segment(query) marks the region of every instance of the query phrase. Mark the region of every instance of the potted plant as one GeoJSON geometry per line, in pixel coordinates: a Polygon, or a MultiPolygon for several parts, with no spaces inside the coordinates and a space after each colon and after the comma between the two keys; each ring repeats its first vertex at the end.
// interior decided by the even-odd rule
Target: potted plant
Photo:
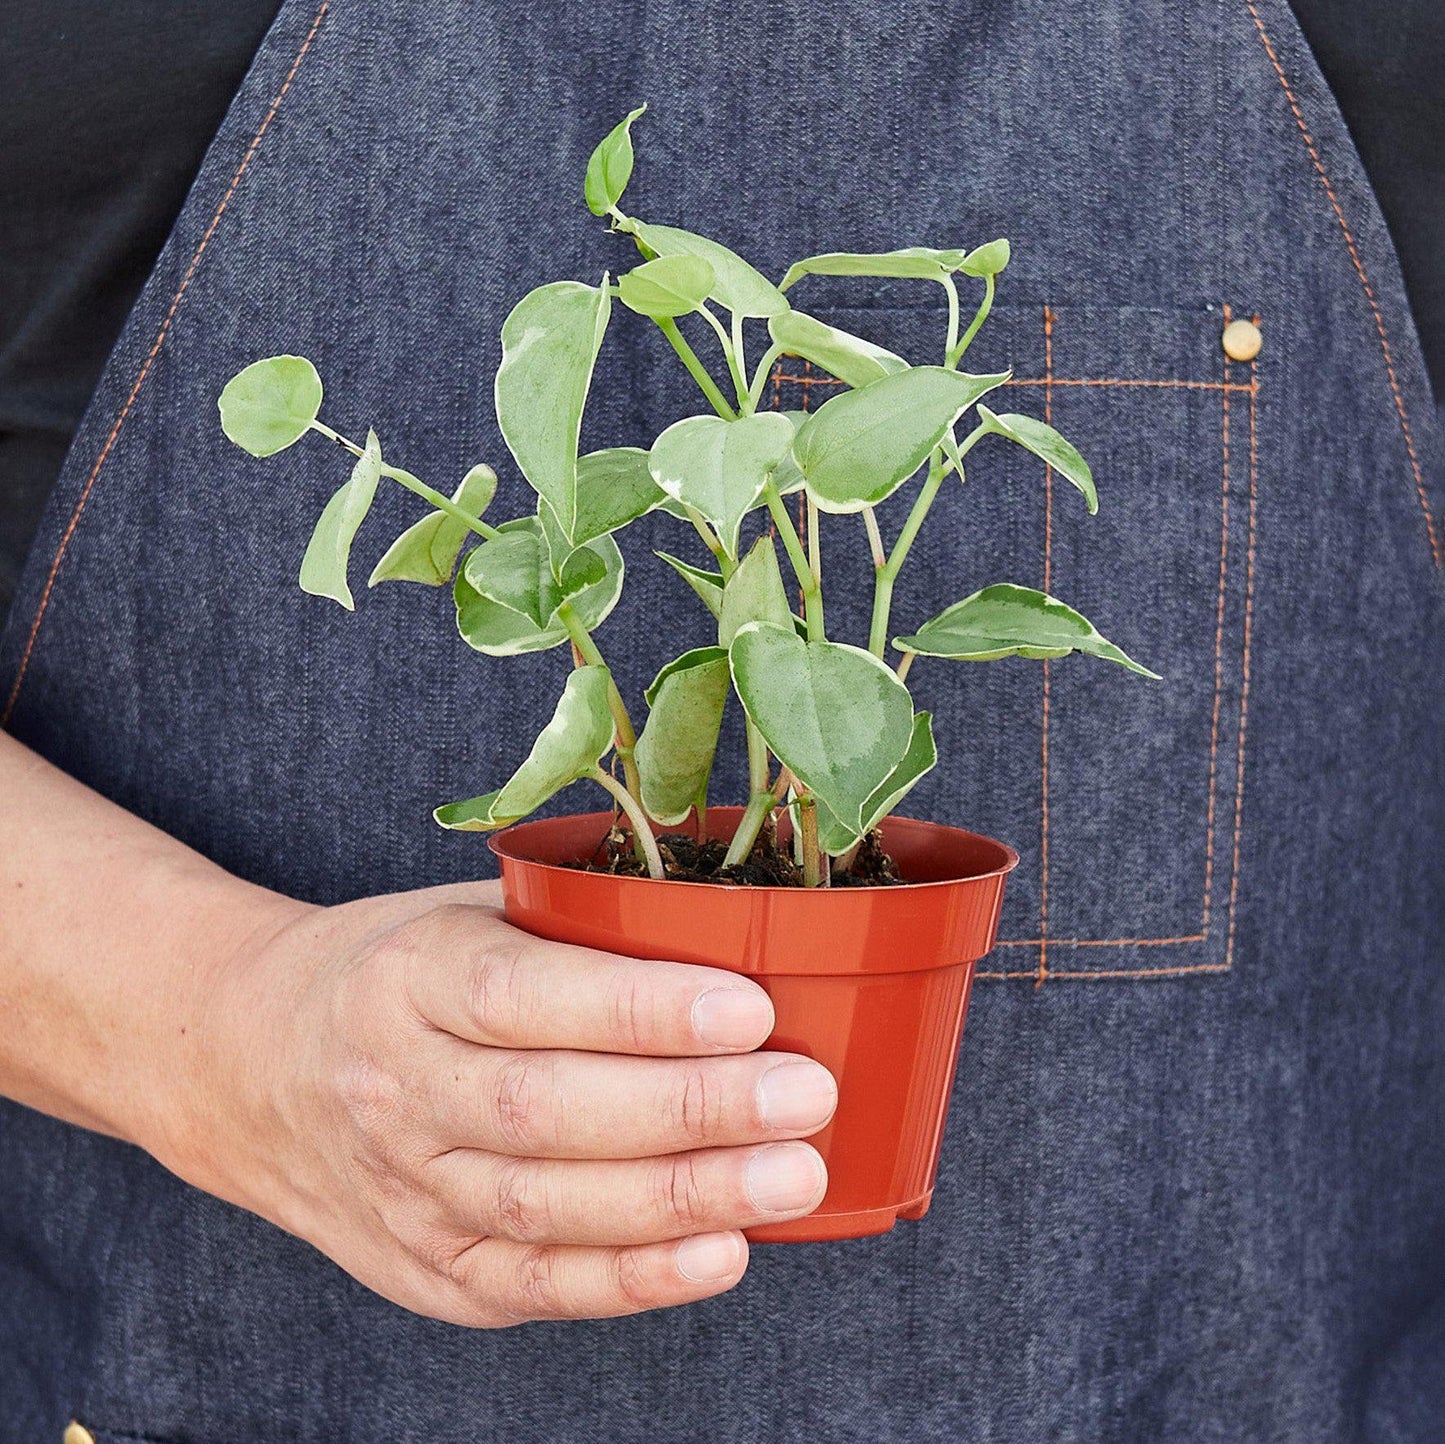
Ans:
{"type": "Polygon", "coordinates": [[[533,933],[629,954],[710,964],[752,975],[772,994],[778,1022],[771,1044],[817,1057],[840,1081],[838,1113],[816,1142],[830,1169],[828,1196],[809,1218],[752,1231],[757,1240],[840,1238],[879,1232],[928,1208],[974,963],[991,948],[1012,849],[986,837],[893,814],[936,759],[930,713],[916,711],[906,679],[917,657],[977,661],[1084,653],[1153,677],[1063,602],[1022,585],[993,584],[896,635],[891,610],[894,583],[941,487],[960,484],[973,449],[993,436],[1030,450],[1097,506],[1094,481],[1080,454],[1049,425],[983,404],[1009,374],[970,375],[961,363],[989,312],[1010,245],[815,255],[794,264],[777,285],[715,240],[627,215],[620,207],[633,168],[632,125],[645,107],[632,112],[597,147],[586,170],[585,202],[642,256],[615,280],[550,282],[522,297],[503,324],[494,399],[502,436],[537,500],[535,512],[499,523],[486,519],[498,478],[479,465],[447,496],[385,459],[374,430],[358,445],[319,419],[323,386],[311,362],[292,355],[257,361],[228,382],[218,401],[225,435],[254,456],[271,456],[315,431],[356,457],[350,476],[326,504],[301,561],[300,586],[352,609],[348,572],[353,542],[384,479],[415,493],[428,509],[379,559],[369,579],[452,586],[461,638],[491,657],[570,647],[573,668],[529,755],[498,789],[435,810],[444,828],[496,832],[508,919],[533,933]],[[703,565],[658,553],[701,601],[699,635],[659,672],[642,699],[624,697],[594,636],[620,598],[625,568],[615,537],[642,514],[661,509],[706,550],[703,565]],[[580,452],[581,424],[607,328],[619,309],[659,327],[710,409],[669,426],[645,446],[580,452]],[[918,365],[794,307],[793,288],[812,275],[918,278],[937,285],[946,304],[938,362],[918,365]],[[856,517],[873,559],[873,606],[866,646],[828,636],[820,514],[856,517]],[[811,414],[759,409],[765,383],[781,355],[802,357],[845,385],[811,414]],[[743,708],[750,793],[737,807],[708,807],[708,788],[725,708],[734,696],[743,708]],[[579,779],[605,790],[609,811],[522,822],[579,779]],[[891,548],[874,510],[914,483],[891,548]],[[961,324],[960,277],[983,288],[971,321],[961,324]],[[714,344],[719,366],[710,370],[683,332],[714,344]],[[746,545],[744,531],[764,511],[770,527],[746,545]],[[792,607],[777,544],[802,601],[792,607]],[[767,342],[753,365],[747,347],[765,327],[767,342]]]}

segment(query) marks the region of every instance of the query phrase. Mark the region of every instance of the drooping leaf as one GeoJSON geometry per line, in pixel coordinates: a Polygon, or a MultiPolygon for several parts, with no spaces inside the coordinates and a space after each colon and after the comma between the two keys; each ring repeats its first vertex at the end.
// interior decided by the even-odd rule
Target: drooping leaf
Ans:
{"type": "Polygon", "coordinates": [[[355,610],[347,576],[352,543],[374,500],[381,473],[382,459],[375,431],[368,434],[363,456],[357,460],[348,480],[328,501],[316,525],[301,563],[299,585],[309,594],[332,598],[348,610],[355,610]]]}
{"type": "Polygon", "coordinates": [[[1039,591],[1010,584],[996,584],[955,603],[912,634],[895,639],[892,645],[899,650],[958,660],[989,661],[1015,655],[1038,659],[1062,657],[1076,651],[1114,662],[1142,676],[1160,681],[1159,675],[1137,663],[1099,633],[1088,619],[1062,602],[1039,591]]]}
{"type": "Polygon", "coordinates": [[[783,628],[791,628],[795,621],[781,574],[773,541],[766,535],[759,538],[743,558],[723,589],[719,623],[719,643],[728,648],[742,626],[750,622],[765,622],[783,628]]]}
{"type": "Polygon", "coordinates": [[[712,524],[729,555],[736,555],[739,526],[744,515],[758,505],[768,478],[786,455],[794,437],[792,422],[777,412],[761,412],[731,420],[710,416],[689,417],[667,428],[655,441],[649,456],[650,471],[659,488],[675,499],[695,508],[712,524]]]}
{"type": "Polygon", "coordinates": [[[314,365],[303,356],[280,355],[254,362],[229,380],[217,399],[223,431],[232,442],[256,457],[268,457],[294,444],[307,431],[319,412],[323,394],[322,384],[314,365]]]}
{"type": "Polygon", "coordinates": [[[915,713],[908,749],[890,775],[871,795],[863,810],[863,824],[860,833],[851,833],[823,803],[819,802],[817,815],[820,846],[824,852],[836,856],[846,852],[860,836],[870,831],[891,814],[922,777],[936,765],[937,753],[932,731],[930,712],[915,713]]]}
{"type": "Polygon", "coordinates": [[[730,680],[727,650],[719,646],[690,651],[664,667],[645,694],[651,711],[636,746],[635,757],[640,776],[643,807],[648,814],[664,827],[681,823],[699,799],[705,797],[730,680]]]}
{"type": "Polygon", "coordinates": [[[999,274],[1008,264],[1011,257],[1011,248],[1007,239],[1000,238],[975,248],[958,263],[957,269],[970,276],[981,277],[999,274]]]}
{"type": "Polygon", "coordinates": [[[495,407],[503,437],[528,482],[551,507],[564,534],[572,539],[577,522],[578,452],[581,423],[591,379],[609,316],[610,292],[606,276],[598,288],[568,281],[549,283],[527,294],[510,313],[502,327],[503,358],[495,379],[495,407]]]}
{"type": "Polygon", "coordinates": [[[699,310],[714,289],[715,277],[711,265],[700,256],[685,254],[659,256],[620,276],[618,282],[620,299],[630,309],[644,316],[661,319],[682,316],[699,310]]]}
{"type": "Polygon", "coordinates": [[[913,711],[908,691],[893,671],[872,654],[855,647],[825,641],[805,642],[793,630],[752,622],[740,629],[729,648],[734,684],[748,714],[778,757],[844,826],[860,833],[865,805],[903,758],[911,740],[913,711]]]}
{"type": "Polygon", "coordinates": [[[444,827],[455,830],[486,831],[508,825],[533,812],[568,784],[592,773],[613,742],[613,721],[609,705],[610,674],[605,667],[585,666],[571,671],[553,716],[538,737],[529,755],[503,787],[485,796],[436,808],[434,818],[444,827]]]}
{"type": "Polygon", "coordinates": [[[610,131],[594,150],[589,160],[584,183],[584,196],[589,209],[596,215],[603,216],[618,204],[631,176],[634,163],[634,151],[630,133],[631,124],[648,109],[645,103],[632,111],[610,131]]]}
{"type": "Polygon", "coordinates": [[[793,456],[818,507],[830,512],[858,512],[887,498],[921,466],[961,414],[984,394],[1009,379],[1007,373],[976,376],[927,365],[888,375],[863,387],[833,396],[804,422],[793,445],[793,456]]]}
{"type": "Polygon", "coordinates": [[[785,292],[807,275],[860,276],[878,278],[917,278],[940,280],[962,264],[966,254],[960,249],[940,250],[922,247],[911,247],[883,253],[825,253],[800,260],[790,267],[779,288],[785,292]]]}
{"type": "Polygon", "coordinates": [[[683,578],[716,619],[720,617],[724,592],[724,580],[720,574],[695,567],[670,554],[656,550],[655,555],[664,561],[679,575],[683,578]]]}
{"type": "Polygon", "coordinates": [[[709,296],[730,311],[744,317],[771,317],[787,310],[790,306],[781,292],[758,271],[730,249],[713,240],[678,228],[629,221],[619,227],[635,235],[647,252],[660,257],[687,255],[708,262],[715,276],[709,296]]]}
{"type": "Polygon", "coordinates": [[[562,600],[569,600],[583,626],[592,631],[609,615],[620,595],[624,572],[620,551],[610,537],[598,538],[585,547],[601,561],[603,575],[568,596],[552,572],[550,556],[538,517],[523,517],[501,525],[499,538],[484,543],[469,553],[453,584],[459,632],[471,647],[489,655],[503,656],[548,649],[566,642],[569,634],[554,613],[562,600]],[[474,560],[489,548],[497,548],[480,561],[474,560]],[[545,611],[546,619],[540,623],[535,619],[545,611]],[[473,572],[485,591],[472,581],[473,572]]]}
{"type": "MultiPolygon", "coordinates": [[[[781,495],[785,496],[803,489],[805,480],[790,449],[773,473],[773,481],[781,495]]],[[[781,412],[793,425],[795,437],[810,413],[797,409],[781,412]]]]}
{"type": "MultiPolygon", "coordinates": [[[[470,532],[465,525],[441,511],[432,511],[401,534],[375,566],[367,584],[372,587],[383,581],[410,581],[441,587],[451,581],[459,552],[470,532]]],[[[454,493],[452,500],[471,516],[480,519],[494,497],[497,486],[497,475],[488,465],[480,464],[470,469],[454,493]]]]}
{"type": "Polygon", "coordinates": [[[1098,499],[1090,468],[1078,451],[1053,427],[1032,417],[1018,414],[997,414],[981,403],[976,408],[987,430],[1016,442],[1043,460],[1079,490],[1085,497],[1089,513],[1094,515],[1098,509],[1098,499]]]}
{"type": "Polygon", "coordinates": [[[903,358],[862,338],[827,324],[805,313],[794,310],[770,318],[768,326],[772,339],[787,354],[802,358],[855,388],[864,386],[888,374],[907,369],[909,365],[903,358]]]}
{"type": "Polygon", "coordinates": [[[652,510],[664,505],[669,499],[657,484],[650,471],[648,453],[636,447],[617,447],[591,453],[579,459],[577,513],[573,541],[579,546],[615,531],[652,510]]]}

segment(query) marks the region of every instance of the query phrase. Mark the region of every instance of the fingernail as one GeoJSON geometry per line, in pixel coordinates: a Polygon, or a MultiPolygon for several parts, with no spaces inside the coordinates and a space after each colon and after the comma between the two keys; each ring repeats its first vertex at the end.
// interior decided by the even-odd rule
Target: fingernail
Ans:
{"type": "Polygon", "coordinates": [[[691,1017],[695,1034],[703,1042],[716,1047],[751,1048],[761,1044],[772,1029],[774,1018],[771,1002],[761,990],[738,988],[717,988],[699,995],[692,1006],[691,1017]]]}
{"type": "Polygon", "coordinates": [[[760,1211],[787,1212],[807,1208],[820,1200],[826,1181],[826,1171],[817,1152],[806,1144],[790,1143],[770,1146],[756,1151],[747,1164],[747,1189],[753,1203],[760,1211]]]}
{"type": "Polygon", "coordinates": [[[771,1127],[792,1130],[819,1127],[832,1116],[837,1102],[837,1089],[831,1074],[819,1064],[808,1060],[777,1065],[763,1075],[757,1086],[757,1102],[763,1121],[771,1127]]]}
{"type": "Polygon", "coordinates": [[[685,1239],[676,1247],[675,1263],[679,1272],[690,1281],[706,1282],[729,1276],[736,1271],[740,1251],[738,1238],[733,1234],[718,1233],[693,1236],[685,1239]]]}

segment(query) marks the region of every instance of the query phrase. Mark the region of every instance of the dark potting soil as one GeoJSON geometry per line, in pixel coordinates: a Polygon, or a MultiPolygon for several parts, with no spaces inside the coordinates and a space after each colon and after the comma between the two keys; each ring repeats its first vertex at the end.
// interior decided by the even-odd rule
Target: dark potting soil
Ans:
{"type": "MultiPolygon", "coordinates": [[[[722,839],[708,838],[701,842],[688,834],[668,834],[658,837],[658,846],[668,880],[749,886],[803,887],[803,873],[794,861],[790,847],[780,846],[773,828],[762,832],[749,857],[741,864],[722,866],[729,845],[722,839]]],[[[831,882],[834,887],[890,886],[904,883],[892,859],[883,849],[877,831],[863,838],[851,868],[846,873],[835,869],[831,882]]],[[[630,834],[615,826],[588,861],[569,865],[576,869],[625,876],[647,877],[646,864],[635,855],[630,834]]]]}

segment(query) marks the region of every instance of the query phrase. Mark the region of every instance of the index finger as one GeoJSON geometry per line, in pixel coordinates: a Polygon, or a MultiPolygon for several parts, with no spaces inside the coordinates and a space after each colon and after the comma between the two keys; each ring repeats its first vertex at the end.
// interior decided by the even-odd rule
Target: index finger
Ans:
{"type": "Polygon", "coordinates": [[[418,1013],[431,1024],[469,1042],[506,1048],[555,1048],[664,1057],[693,1056],[750,1051],[764,1042],[774,1027],[773,1005],[761,987],[742,975],[694,964],[641,960],[541,939],[511,927],[493,908],[459,905],[439,908],[405,928],[410,998],[418,1013]]]}

